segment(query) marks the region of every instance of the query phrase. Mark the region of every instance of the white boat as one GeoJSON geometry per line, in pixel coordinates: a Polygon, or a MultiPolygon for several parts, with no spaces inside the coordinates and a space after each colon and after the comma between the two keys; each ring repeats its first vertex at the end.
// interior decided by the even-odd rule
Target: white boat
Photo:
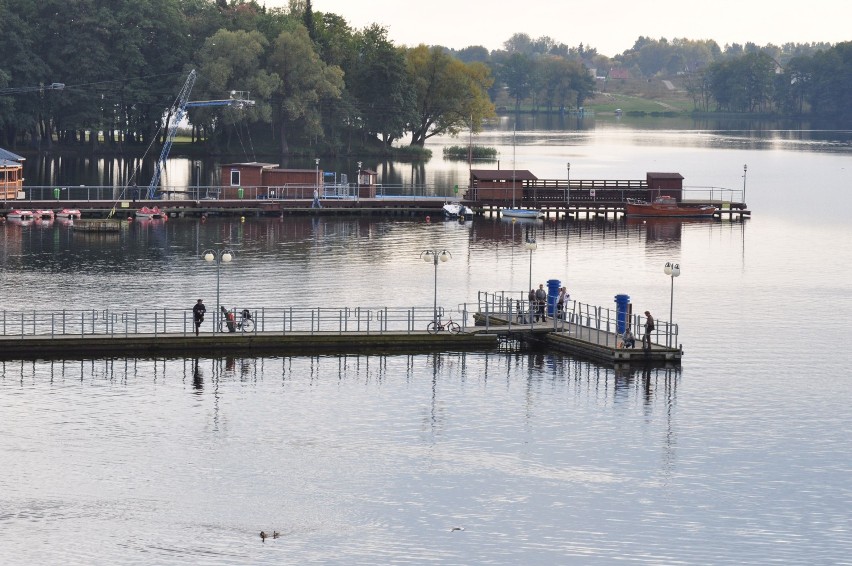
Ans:
{"type": "Polygon", "coordinates": [[[510,208],[505,208],[501,210],[502,216],[512,218],[535,219],[544,219],[545,215],[543,211],[530,209],[510,208]]]}
{"type": "Polygon", "coordinates": [[[39,209],[34,212],[35,218],[46,220],[53,220],[55,216],[54,210],[50,209],[39,209]]]}
{"type": "Polygon", "coordinates": [[[34,212],[30,210],[16,209],[12,209],[7,213],[6,218],[11,219],[30,220],[34,218],[34,212]]]}
{"type": "Polygon", "coordinates": [[[527,209],[521,208],[516,208],[515,203],[516,182],[515,175],[516,168],[515,161],[515,135],[513,129],[513,136],[512,140],[513,148],[512,173],[512,208],[501,208],[500,213],[502,216],[510,218],[529,219],[536,220],[545,218],[544,212],[540,210],[527,209]]]}
{"type": "Polygon", "coordinates": [[[160,210],[159,207],[150,207],[144,206],[136,211],[135,214],[136,218],[164,219],[166,218],[165,213],[160,210]]]}
{"type": "Polygon", "coordinates": [[[68,219],[81,218],[81,212],[79,209],[63,208],[60,212],[55,215],[59,218],[68,219]]]}
{"type": "Polygon", "coordinates": [[[472,219],[473,215],[473,210],[459,203],[447,203],[442,206],[444,214],[447,218],[462,218],[466,220],[472,219]]]}

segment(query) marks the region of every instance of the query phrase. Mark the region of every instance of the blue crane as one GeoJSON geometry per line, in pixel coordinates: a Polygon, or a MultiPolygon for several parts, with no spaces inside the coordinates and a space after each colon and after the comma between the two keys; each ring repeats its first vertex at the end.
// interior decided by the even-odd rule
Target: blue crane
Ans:
{"type": "Polygon", "coordinates": [[[155,171],[147,190],[147,199],[154,199],[156,195],[156,190],[159,184],[161,172],[164,167],[179,125],[184,119],[189,108],[233,106],[253,106],[255,101],[247,99],[247,93],[242,91],[231,91],[230,99],[202,101],[189,101],[189,96],[197,78],[197,72],[193,69],[189,74],[172,108],[173,119],[171,124],[159,158],[155,165],[155,171]]]}

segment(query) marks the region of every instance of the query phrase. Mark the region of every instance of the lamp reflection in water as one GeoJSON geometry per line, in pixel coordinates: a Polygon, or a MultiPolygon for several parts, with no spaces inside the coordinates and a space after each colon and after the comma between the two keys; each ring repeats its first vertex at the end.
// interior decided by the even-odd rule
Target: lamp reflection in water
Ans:
{"type": "Polygon", "coordinates": [[[434,283],[433,306],[433,321],[437,326],[438,322],[437,299],[437,270],[439,262],[445,262],[452,258],[451,254],[447,249],[438,250],[434,249],[432,250],[425,250],[421,252],[420,256],[425,262],[434,264],[434,283]]]}
{"type": "Polygon", "coordinates": [[[228,263],[233,260],[234,254],[230,249],[218,247],[206,250],[203,254],[204,261],[216,263],[216,307],[214,319],[214,333],[218,332],[221,309],[220,300],[220,269],[222,263],[228,263]]]}

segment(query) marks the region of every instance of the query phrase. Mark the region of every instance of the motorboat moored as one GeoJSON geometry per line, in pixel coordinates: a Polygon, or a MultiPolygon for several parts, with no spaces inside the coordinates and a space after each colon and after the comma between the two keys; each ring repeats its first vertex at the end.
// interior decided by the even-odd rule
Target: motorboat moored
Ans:
{"type": "Polygon", "coordinates": [[[717,211],[717,207],[710,205],[688,206],[682,206],[674,197],[662,195],[656,198],[650,203],[645,201],[628,199],[626,203],[626,214],[629,218],[631,216],[662,217],[713,217],[717,211]]]}
{"type": "Polygon", "coordinates": [[[51,209],[38,209],[34,211],[34,217],[38,219],[47,220],[53,220],[55,217],[55,212],[51,209]]]}
{"type": "Polygon", "coordinates": [[[505,208],[500,210],[501,216],[512,218],[535,219],[544,219],[546,214],[541,210],[514,208],[505,208]]]}
{"type": "Polygon", "coordinates": [[[136,211],[134,215],[138,218],[165,219],[166,217],[165,213],[160,210],[159,207],[150,207],[144,206],[136,211]]]}
{"type": "Polygon", "coordinates": [[[34,212],[30,210],[20,209],[12,209],[6,215],[6,219],[32,220],[35,216],[34,212]]]}
{"type": "Polygon", "coordinates": [[[55,215],[59,218],[68,219],[77,219],[81,217],[81,211],[78,209],[64,208],[55,215]]]}
{"type": "Polygon", "coordinates": [[[473,210],[466,206],[459,203],[447,203],[442,206],[445,217],[453,219],[460,218],[467,220],[471,220],[473,216],[473,210]]]}

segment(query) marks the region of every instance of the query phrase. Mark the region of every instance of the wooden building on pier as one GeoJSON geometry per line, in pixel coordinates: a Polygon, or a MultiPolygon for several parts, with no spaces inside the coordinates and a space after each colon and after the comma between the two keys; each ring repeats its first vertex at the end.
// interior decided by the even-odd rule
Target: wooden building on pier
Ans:
{"type": "Polygon", "coordinates": [[[23,184],[23,162],[25,158],[4,149],[0,148],[0,196],[4,201],[17,199],[19,194],[22,190],[23,184]]]}
{"type": "MultiPolygon", "coordinates": [[[[251,188],[249,192],[253,198],[292,199],[312,198],[314,189],[318,189],[322,197],[325,173],[322,169],[285,169],[276,164],[255,162],[225,164],[220,166],[222,191],[221,198],[228,199],[244,198],[246,188],[251,188]]],[[[361,198],[372,198],[376,196],[376,187],[377,173],[368,169],[360,169],[358,177],[358,193],[361,198]]]]}

